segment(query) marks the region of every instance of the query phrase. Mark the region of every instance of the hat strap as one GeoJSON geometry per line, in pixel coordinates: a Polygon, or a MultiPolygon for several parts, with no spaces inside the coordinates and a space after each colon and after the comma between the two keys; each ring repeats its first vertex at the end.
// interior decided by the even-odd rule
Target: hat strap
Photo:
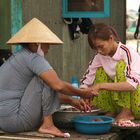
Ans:
{"type": "Polygon", "coordinates": [[[39,55],[44,57],[44,53],[42,49],[41,48],[41,43],[37,43],[38,47],[37,51],[37,55],[38,53],[39,55]]]}

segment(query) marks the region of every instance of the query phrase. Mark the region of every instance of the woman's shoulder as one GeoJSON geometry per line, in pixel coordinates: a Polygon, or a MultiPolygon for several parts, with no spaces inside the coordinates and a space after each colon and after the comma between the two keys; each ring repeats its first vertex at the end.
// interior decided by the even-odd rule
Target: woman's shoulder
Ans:
{"type": "Polygon", "coordinates": [[[31,58],[32,59],[38,57],[40,58],[41,56],[39,54],[35,53],[32,52],[23,48],[23,49],[19,51],[16,53],[14,54],[17,55],[18,57],[31,58]]]}
{"type": "Polygon", "coordinates": [[[12,58],[14,59],[10,59],[14,61],[14,60],[19,63],[21,63],[27,65],[31,65],[33,63],[40,62],[44,61],[42,57],[38,54],[37,53],[33,53],[25,49],[23,49],[13,54],[13,57],[12,58]]]}

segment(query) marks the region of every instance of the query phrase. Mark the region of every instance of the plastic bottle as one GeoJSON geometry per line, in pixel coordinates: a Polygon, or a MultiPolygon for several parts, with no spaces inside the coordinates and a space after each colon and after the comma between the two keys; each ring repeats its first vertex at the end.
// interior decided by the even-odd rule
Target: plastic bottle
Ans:
{"type": "MultiPolygon", "coordinates": [[[[79,86],[78,81],[76,76],[72,76],[71,81],[72,86],[76,88],[80,87],[79,86]]],[[[74,98],[79,99],[81,97],[77,96],[71,96],[74,98]]]]}

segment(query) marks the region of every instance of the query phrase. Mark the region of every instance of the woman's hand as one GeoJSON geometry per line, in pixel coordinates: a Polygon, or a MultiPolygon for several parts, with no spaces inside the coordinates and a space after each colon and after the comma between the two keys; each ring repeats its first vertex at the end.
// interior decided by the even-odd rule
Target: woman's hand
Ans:
{"type": "Polygon", "coordinates": [[[95,95],[98,96],[99,95],[100,85],[101,84],[96,84],[92,86],[92,89],[95,95]]]}
{"type": "Polygon", "coordinates": [[[93,105],[92,103],[93,99],[87,99],[83,98],[84,101],[91,109],[93,105]]]}
{"type": "Polygon", "coordinates": [[[71,104],[71,105],[80,110],[86,112],[90,112],[91,110],[90,106],[87,104],[86,103],[83,99],[73,99],[72,97],[71,104]]]}
{"type": "Polygon", "coordinates": [[[83,95],[80,97],[92,100],[93,97],[98,95],[99,94],[95,91],[94,90],[92,87],[88,87],[90,88],[80,89],[83,90],[83,95]]]}
{"type": "MultiPolygon", "coordinates": [[[[100,88],[99,84],[97,85],[95,85],[91,87],[92,93],[93,91],[94,96],[98,96],[100,88]]],[[[92,102],[92,98],[87,99],[83,98],[83,99],[88,106],[92,107],[92,103],[90,102],[92,102]]],[[[89,90],[88,88],[87,90],[89,90]]],[[[93,98],[94,98],[94,97],[93,96],[93,98]]]]}

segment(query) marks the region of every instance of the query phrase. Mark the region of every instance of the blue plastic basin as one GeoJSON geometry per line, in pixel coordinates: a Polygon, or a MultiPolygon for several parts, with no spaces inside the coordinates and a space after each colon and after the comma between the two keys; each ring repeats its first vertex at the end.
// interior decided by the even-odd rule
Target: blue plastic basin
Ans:
{"type": "Polygon", "coordinates": [[[73,118],[73,121],[75,129],[80,133],[89,134],[103,134],[109,132],[110,128],[111,130],[112,123],[114,120],[113,118],[105,116],[77,116],[73,118]],[[101,119],[103,121],[95,121],[95,120],[99,119],[97,120],[101,119]]]}

